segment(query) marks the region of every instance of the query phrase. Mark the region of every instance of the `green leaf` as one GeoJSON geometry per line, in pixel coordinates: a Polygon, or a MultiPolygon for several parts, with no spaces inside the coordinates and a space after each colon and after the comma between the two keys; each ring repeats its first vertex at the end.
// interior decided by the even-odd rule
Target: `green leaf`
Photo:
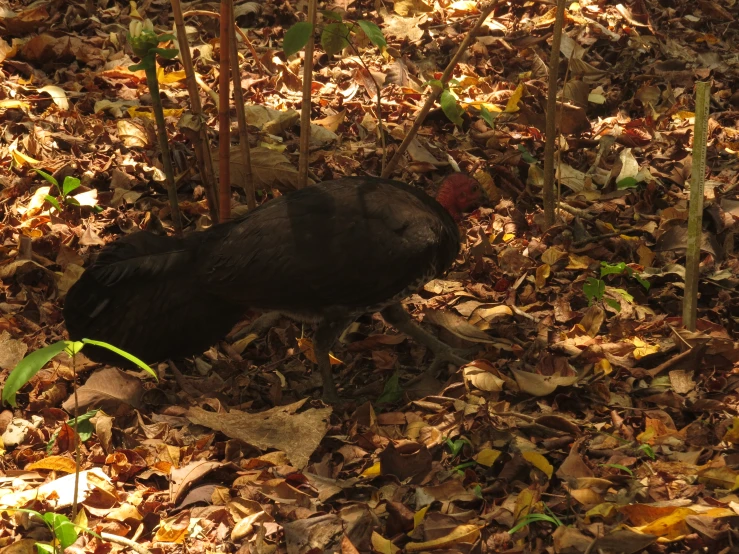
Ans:
{"type": "Polygon", "coordinates": [[[71,176],[67,176],[64,180],[62,187],[62,192],[63,196],[66,196],[74,190],[81,186],[81,182],[80,179],[71,176]]]}
{"type": "Polygon", "coordinates": [[[62,211],[59,203],[57,199],[54,197],[50,195],[45,195],[45,200],[51,204],[58,212],[62,211]]]}
{"type": "Polygon", "coordinates": [[[561,526],[561,522],[560,522],[555,518],[551,516],[544,514],[536,513],[532,513],[525,516],[519,523],[509,530],[509,534],[515,534],[517,531],[533,522],[543,521],[548,522],[552,524],[556,527],[561,526]]]}
{"type": "Polygon", "coordinates": [[[372,22],[364,20],[359,20],[357,23],[362,30],[372,43],[379,48],[383,48],[387,47],[387,43],[381,30],[377,25],[372,22]]]}
{"type": "Polygon", "coordinates": [[[627,301],[631,303],[635,302],[634,301],[634,297],[629,293],[625,289],[612,287],[608,287],[608,290],[613,293],[617,294],[627,301]]]}
{"type": "Polygon", "coordinates": [[[143,61],[139,63],[129,66],[128,65],[128,70],[132,72],[135,72],[140,70],[144,70],[148,67],[148,63],[143,61]]]}
{"type": "Polygon", "coordinates": [[[42,517],[52,531],[55,538],[59,541],[62,551],[72,545],[78,539],[78,533],[74,525],[65,515],[52,512],[46,512],[42,517]]]}
{"type": "Polygon", "coordinates": [[[639,446],[639,450],[640,450],[644,451],[647,456],[654,460],[656,459],[656,456],[653,450],[650,445],[646,444],[643,444],[639,446]]]}
{"type": "Polygon", "coordinates": [[[457,98],[449,90],[445,90],[441,93],[440,100],[440,104],[443,111],[450,121],[461,127],[463,123],[462,117],[461,117],[464,112],[457,102],[457,98]]]}
{"type": "Polygon", "coordinates": [[[618,182],[617,183],[617,189],[622,189],[633,188],[637,186],[638,182],[635,178],[631,177],[627,177],[618,182]]]}
{"type": "Polygon", "coordinates": [[[65,351],[68,355],[73,356],[81,351],[85,344],[81,341],[66,341],[65,351]]]}
{"type": "Polygon", "coordinates": [[[65,205],[80,206],[80,203],[76,198],[72,197],[66,197],[64,200],[65,205]]]}
{"type": "Polygon", "coordinates": [[[341,14],[337,12],[328,10],[321,10],[320,14],[321,13],[325,19],[341,22],[343,18],[341,14]]]}
{"type": "Polygon", "coordinates": [[[49,544],[45,543],[36,542],[35,544],[38,554],[57,554],[53,546],[49,544]]]}
{"type": "Polygon", "coordinates": [[[286,56],[289,57],[295,54],[303,48],[308,42],[313,32],[313,25],[308,22],[298,22],[291,27],[285,34],[283,41],[283,50],[286,56]]]}
{"type": "Polygon", "coordinates": [[[399,374],[396,372],[386,381],[383,392],[380,396],[377,401],[378,404],[392,404],[398,401],[402,398],[403,390],[399,381],[399,374]]]}
{"type": "Polygon", "coordinates": [[[51,175],[39,169],[35,169],[36,172],[40,175],[47,181],[58,188],[58,183],[56,179],[51,175]]]}
{"type": "Polygon", "coordinates": [[[623,471],[627,473],[634,478],[634,474],[632,470],[625,466],[620,464],[616,464],[610,463],[612,464],[600,464],[605,467],[609,467],[623,471]]]}
{"type": "Polygon", "coordinates": [[[630,268],[623,262],[615,264],[611,264],[607,262],[601,262],[601,266],[600,271],[601,277],[611,274],[622,274],[627,273],[630,268]]]}
{"type": "Polygon", "coordinates": [[[649,291],[651,285],[649,281],[643,278],[639,275],[633,272],[632,277],[647,291],[649,291]]]}
{"type": "Polygon", "coordinates": [[[617,301],[614,299],[607,298],[603,300],[606,304],[618,312],[622,311],[621,310],[621,304],[617,301]]]}
{"type": "Polygon", "coordinates": [[[166,59],[174,59],[179,54],[179,50],[175,49],[167,48],[158,48],[158,47],[151,50],[162,57],[166,59]]]}
{"type": "Polygon", "coordinates": [[[524,161],[530,164],[535,164],[539,161],[523,146],[525,145],[519,144],[517,148],[518,151],[521,155],[524,161]]]}
{"type": "Polygon", "coordinates": [[[437,79],[433,79],[426,82],[422,85],[424,87],[429,86],[437,90],[443,90],[445,87],[442,81],[437,79]]]}
{"type": "Polygon", "coordinates": [[[349,32],[349,28],[343,23],[340,22],[336,23],[331,23],[325,26],[321,36],[321,43],[324,50],[330,57],[340,52],[350,44],[348,40],[349,32]]]}
{"type": "Polygon", "coordinates": [[[11,372],[8,377],[3,388],[2,395],[2,401],[14,407],[16,406],[16,393],[27,383],[34,377],[37,372],[41,369],[53,358],[65,349],[68,341],[59,341],[37,350],[28,355],[19,362],[11,372]]]}
{"type": "Polygon", "coordinates": [[[169,34],[163,34],[158,36],[159,41],[161,42],[165,42],[169,41],[176,40],[176,37],[172,34],[167,33],[169,34]]]}
{"type": "Polygon", "coordinates": [[[83,343],[102,347],[112,351],[127,359],[141,368],[153,376],[158,381],[158,377],[152,368],[151,368],[141,360],[135,356],[106,342],[89,339],[82,339],[83,343]]]}
{"type": "Polygon", "coordinates": [[[480,111],[480,116],[490,127],[495,128],[495,120],[499,114],[492,114],[483,104],[480,111]]]}
{"type": "Polygon", "coordinates": [[[605,290],[605,282],[599,279],[596,279],[592,277],[588,277],[583,287],[583,291],[590,304],[594,301],[600,301],[603,297],[605,290]]]}

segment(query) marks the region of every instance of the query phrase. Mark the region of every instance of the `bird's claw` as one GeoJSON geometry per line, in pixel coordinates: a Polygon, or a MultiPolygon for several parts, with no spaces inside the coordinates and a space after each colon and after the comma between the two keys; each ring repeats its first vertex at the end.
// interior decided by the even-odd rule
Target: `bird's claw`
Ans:
{"type": "Polygon", "coordinates": [[[472,352],[454,349],[446,345],[444,347],[439,349],[434,352],[434,359],[428,369],[429,373],[435,374],[442,368],[444,364],[450,363],[461,367],[471,362],[471,361],[461,356],[472,352]]]}

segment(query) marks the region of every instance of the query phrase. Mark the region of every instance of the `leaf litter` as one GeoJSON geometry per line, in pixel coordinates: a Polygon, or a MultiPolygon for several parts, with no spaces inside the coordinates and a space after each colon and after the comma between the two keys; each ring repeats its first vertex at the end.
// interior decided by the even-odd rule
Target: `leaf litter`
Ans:
{"type": "MultiPolygon", "coordinates": [[[[558,107],[560,224],[545,232],[540,210],[546,71],[554,12],[548,4],[500,4],[455,71],[452,91],[462,109],[456,126],[434,109],[409,150],[409,162],[395,177],[433,189],[439,170],[456,165],[483,183],[490,202],[466,218],[463,251],[451,273],[408,298],[406,307],[449,344],[472,351],[473,363],[416,386],[411,381],[430,363],[428,353],[369,314],[348,328],[334,354],[340,384],[355,406],[334,411],[309,398],[320,383],[309,362],[312,349],[303,329],[285,318],[233,345],[223,342],[183,368],[160,363],[160,382],[69,358],[53,361],[19,395],[19,408],[0,413],[4,462],[0,491],[2,506],[68,514],[74,497],[71,383],[77,377],[83,406],[104,407],[79,426],[83,464],[77,523],[107,537],[122,537],[149,551],[180,548],[200,553],[228,541],[230,550],[261,553],[446,551],[465,552],[731,552],[739,510],[737,375],[737,164],[735,20],[739,13],[733,2],[603,4],[586,1],[569,5],[561,51],[567,66],[558,107]],[[698,326],[694,333],[681,328],[689,180],[692,165],[693,87],[698,79],[712,82],[698,326]]],[[[171,225],[145,91],[122,44],[131,9],[120,3],[68,7],[43,2],[32,6],[12,4],[0,11],[0,66],[6,78],[0,86],[0,210],[4,224],[0,229],[0,367],[6,376],[22,356],[63,337],[60,302],[93,252],[123,234],[171,225]],[[62,182],[69,175],[82,183],[72,194],[81,206],[51,205],[46,199],[53,191],[32,169],[40,167],[62,182]]],[[[378,24],[389,44],[384,54],[362,46],[369,73],[355,56],[317,56],[312,119],[316,130],[310,161],[314,180],[379,173],[382,156],[374,107],[379,82],[389,143],[404,139],[425,96],[423,85],[442,71],[479,9],[474,2],[399,1],[374,9],[346,3],[329,7],[378,24]]],[[[236,13],[260,59],[243,50],[242,76],[252,131],[254,172],[261,200],[291,191],[296,175],[301,61],[280,55],[283,32],[302,17],[303,3],[237,2],[236,13]]],[[[209,226],[207,207],[185,135],[176,124],[188,100],[178,62],[163,62],[162,86],[183,214],[198,228],[209,226]]],[[[216,126],[213,20],[188,17],[209,129],[216,126]]],[[[51,538],[43,524],[16,513],[3,519],[1,545],[27,549],[51,538]]],[[[102,548],[101,539],[83,533],[70,548],[82,552],[102,548]]],[[[169,19],[169,4],[152,1],[146,13],[161,24],[169,19]]],[[[236,187],[243,163],[234,158],[232,172],[236,187]]]]}

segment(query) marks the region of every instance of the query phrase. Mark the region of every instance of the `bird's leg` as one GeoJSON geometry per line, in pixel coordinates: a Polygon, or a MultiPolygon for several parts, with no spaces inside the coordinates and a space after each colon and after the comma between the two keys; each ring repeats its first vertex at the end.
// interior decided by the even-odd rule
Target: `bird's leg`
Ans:
{"type": "Polygon", "coordinates": [[[250,324],[235,333],[232,338],[234,341],[242,338],[252,333],[259,336],[277,324],[282,316],[281,312],[271,311],[262,314],[250,324]]]}
{"type": "Polygon", "coordinates": [[[469,363],[469,361],[456,354],[453,348],[425,330],[415,322],[399,302],[398,304],[393,304],[383,309],[381,313],[384,319],[398,330],[430,349],[435,355],[434,361],[428,371],[435,371],[438,367],[440,363],[447,362],[459,365],[463,365],[469,363]]]}
{"type": "Polygon", "coordinates": [[[338,403],[339,399],[331,367],[329,353],[330,349],[346,327],[351,323],[352,319],[327,319],[320,322],[314,335],[313,346],[318,367],[321,373],[323,385],[323,400],[327,403],[338,403]]]}

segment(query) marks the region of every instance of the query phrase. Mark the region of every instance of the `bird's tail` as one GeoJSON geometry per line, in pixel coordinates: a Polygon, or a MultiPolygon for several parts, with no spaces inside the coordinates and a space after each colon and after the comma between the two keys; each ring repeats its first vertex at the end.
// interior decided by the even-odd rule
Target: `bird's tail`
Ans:
{"type": "MultiPolygon", "coordinates": [[[[201,353],[229,331],[242,315],[242,309],[210,294],[207,284],[200,279],[203,249],[191,241],[154,235],[142,232],[124,238],[107,247],[68,292],[63,313],[71,340],[92,339],[106,342],[137,356],[148,363],[201,353]]],[[[96,361],[125,366],[123,358],[103,348],[85,346],[84,354],[96,361]]]]}

